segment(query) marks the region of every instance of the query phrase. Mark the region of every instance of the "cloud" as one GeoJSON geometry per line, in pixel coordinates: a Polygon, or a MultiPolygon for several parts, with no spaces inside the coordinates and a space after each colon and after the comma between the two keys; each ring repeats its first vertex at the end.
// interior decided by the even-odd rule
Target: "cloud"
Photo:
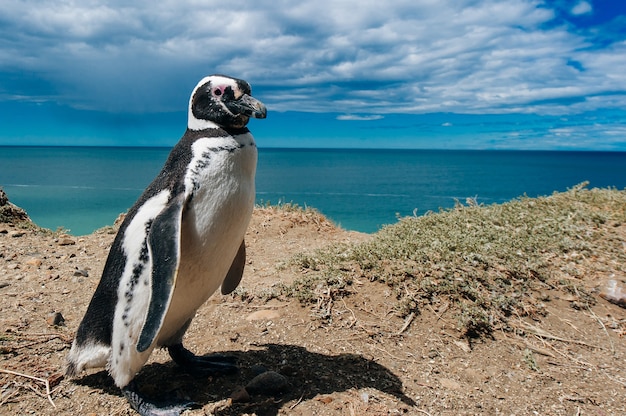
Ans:
{"type": "MultiPolygon", "coordinates": [[[[626,43],[618,39],[598,45],[570,25],[552,25],[561,3],[544,5],[534,0],[433,1],[399,0],[384,5],[359,1],[308,0],[296,3],[279,0],[251,3],[240,0],[228,2],[183,0],[152,2],[141,0],[133,2],[109,1],[4,0],[0,6],[0,100],[50,101],[83,109],[133,113],[180,111],[196,81],[208,73],[225,73],[247,79],[272,111],[332,112],[350,114],[426,113],[430,112],[567,114],[606,107],[626,108],[625,77],[626,43]]],[[[593,10],[584,0],[569,10],[575,15],[588,14],[593,10]]]]}
{"type": "Polygon", "coordinates": [[[336,117],[337,120],[346,121],[368,121],[379,120],[384,118],[384,116],[380,115],[358,115],[346,114],[344,115],[340,115],[336,117]]]}
{"type": "Polygon", "coordinates": [[[575,5],[571,10],[572,15],[583,15],[592,12],[592,7],[588,2],[584,1],[581,1],[575,5]]]}

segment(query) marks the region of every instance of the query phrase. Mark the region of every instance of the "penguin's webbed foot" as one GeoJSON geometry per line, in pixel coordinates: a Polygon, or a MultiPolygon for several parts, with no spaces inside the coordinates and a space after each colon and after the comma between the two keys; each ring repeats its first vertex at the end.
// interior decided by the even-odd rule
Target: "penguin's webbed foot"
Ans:
{"type": "Polygon", "coordinates": [[[203,356],[197,356],[185,348],[182,343],[167,347],[168,351],[172,359],[187,372],[193,375],[204,376],[234,374],[238,372],[238,367],[235,365],[236,361],[235,357],[219,354],[214,354],[203,356]]]}
{"type": "Polygon", "coordinates": [[[179,416],[184,411],[190,409],[196,405],[196,403],[189,401],[180,401],[158,404],[149,401],[141,395],[133,380],[128,385],[122,388],[122,392],[132,408],[138,412],[142,416],[179,416]]]}

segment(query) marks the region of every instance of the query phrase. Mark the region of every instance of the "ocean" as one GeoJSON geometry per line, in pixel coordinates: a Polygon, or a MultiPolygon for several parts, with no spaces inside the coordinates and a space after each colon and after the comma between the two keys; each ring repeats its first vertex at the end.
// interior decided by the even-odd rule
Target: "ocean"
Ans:
{"type": "MultiPolygon", "coordinates": [[[[584,181],[590,181],[590,187],[605,187],[626,188],[626,152],[610,152],[411,150],[317,149],[268,149],[260,148],[257,175],[257,204],[293,203],[318,210],[343,228],[371,233],[384,225],[395,223],[399,216],[423,215],[428,212],[454,207],[456,200],[464,203],[468,197],[482,204],[502,203],[523,195],[534,197],[566,190],[584,181]]],[[[119,214],[127,210],[159,171],[169,152],[170,148],[92,147],[0,147],[0,184],[12,202],[24,208],[38,225],[51,229],[64,228],[74,235],[83,235],[112,223],[119,214]]]]}

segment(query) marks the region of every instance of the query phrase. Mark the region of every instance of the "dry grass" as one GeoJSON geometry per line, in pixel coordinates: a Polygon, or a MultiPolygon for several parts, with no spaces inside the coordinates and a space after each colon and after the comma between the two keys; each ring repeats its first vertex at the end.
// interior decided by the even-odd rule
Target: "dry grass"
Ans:
{"type": "Polygon", "coordinates": [[[255,210],[262,216],[265,216],[271,218],[281,217],[288,218],[291,223],[291,226],[297,226],[305,224],[309,225],[313,224],[319,227],[319,229],[326,229],[330,230],[336,227],[333,223],[316,209],[309,207],[300,207],[298,204],[292,203],[279,202],[278,204],[272,205],[268,203],[255,206],[255,210]]]}
{"type": "Polygon", "coordinates": [[[395,309],[398,315],[406,317],[418,313],[427,305],[450,303],[462,328],[468,336],[488,335],[496,328],[511,330],[510,317],[538,317],[545,314],[546,290],[558,289],[577,299],[573,304],[583,308],[593,303],[594,299],[578,280],[582,272],[602,272],[594,269],[594,258],[609,257],[619,270],[626,272],[626,253],[619,239],[600,238],[600,228],[617,227],[626,221],[626,192],[613,189],[587,189],[584,183],[565,192],[539,198],[523,197],[504,204],[483,206],[457,204],[455,209],[425,216],[403,218],[396,224],[382,228],[370,242],[354,245],[336,245],[310,255],[300,254],[292,260],[306,274],[291,285],[283,288],[283,294],[296,298],[303,302],[323,304],[323,299],[337,299],[354,291],[354,280],[383,281],[393,292],[396,300],[395,309]],[[556,259],[565,266],[555,269],[552,265],[556,259]]]}
{"type": "MultiPolygon", "coordinates": [[[[241,371],[237,376],[212,379],[190,377],[172,365],[166,351],[156,351],[137,378],[147,394],[190,398],[202,407],[188,411],[189,415],[269,415],[424,414],[443,415],[522,414],[626,414],[624,368],[626,324],[625,310],[603,297],[607,281],[624,290],[626,248],[625,191],[589,189],[579,186],[569,191],[538,199],[521,198],[503,205],[477,206],[473,200],[448,211],[417,218],[405,218],[371,236],[338,229],[316,211],[289,204],[256,208],[246,236],[249,256],[244,278],[235,295],[215,296],[200,309],[184,341],[195,353],[220,352],[237,357],[241,371]],[[246,402],[232,401],[232,395],[253,380],[259,367],[277,372],[288,379],[291,389],[273,396],[254,395],[246,402]]],[[[74,415],[79,414],[133,414],[131,409],[105,372],[96,369],[73,381],[61,376],[73,335],[94,291],[112,241],[115,225],[86,236],[70,237],[55,232],[0,223],[0,364],[0,414],[74,415]],[[62,313],[67,326],[55,326],[51,316],[62,313]]]]}

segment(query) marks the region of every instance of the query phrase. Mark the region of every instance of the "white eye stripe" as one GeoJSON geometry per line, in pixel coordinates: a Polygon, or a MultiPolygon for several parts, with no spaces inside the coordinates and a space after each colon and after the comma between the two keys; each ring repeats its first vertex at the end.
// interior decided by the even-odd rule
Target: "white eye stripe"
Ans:
{"type": "Polygon", "coordinates": [[[212,75],[204,78],[198,82],[191,95],[188,108],[188,120],[187,127],[191,130],[200,130],[219,127],[225,125],[238,128],[244,127],[247,123],[247,118],[240,117],[230,108],[228,102],[239,100],[246,95],[251,93],[250,86],[246,81],[221,75],[212,75]],[[217,110],[214,117],[210,114],[213,110],[217,110]]]}

